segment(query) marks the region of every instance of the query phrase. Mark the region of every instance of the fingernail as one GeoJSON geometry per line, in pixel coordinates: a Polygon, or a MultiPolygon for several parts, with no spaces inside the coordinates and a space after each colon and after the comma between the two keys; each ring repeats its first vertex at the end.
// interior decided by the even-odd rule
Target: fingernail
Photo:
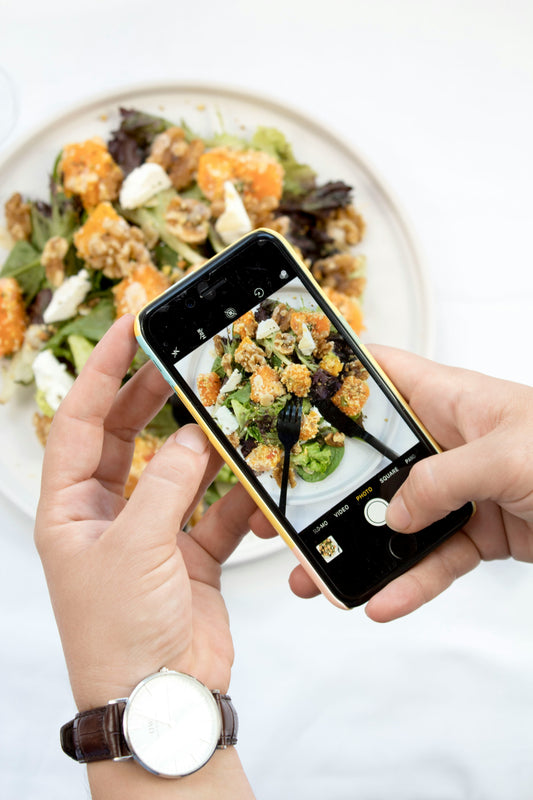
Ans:
{"type": "Polygon", "coordinates": [[[202,453],[206,449],[208,440],[202,430],[197,425],[188,425],[176,431],[175,438],[176,443],[193,451],[198,453],[202,453]]]}
{"type": "Polygon", "coordinates": [[[392,499],[387,511],[386,518],[387,525],[391,528],[398,531],[403,531],[408,529],[412,521],[411,516],[400,493],[392,499]]]}

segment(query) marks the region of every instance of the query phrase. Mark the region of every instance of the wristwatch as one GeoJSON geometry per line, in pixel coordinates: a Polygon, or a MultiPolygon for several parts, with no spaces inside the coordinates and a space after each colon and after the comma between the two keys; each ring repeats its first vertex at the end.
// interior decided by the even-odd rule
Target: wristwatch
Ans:
{"type": "Polygon", "coordinates": [[[121,761],[132,758],[148,771],[159,776],[170,778],[181,777],[195,772],[207,763],[217,748],[223,749],[237,742],[238,718],[229,696],[210,690],[199,681],[190,675],[163,668],[158,672],[150,675],[138,684],[129,697],[112,700],[105,706],[78,713],[74,719],[62,726],[60,734],[62,750],[73,759],[83,763],[105,760],[121,761]]]}

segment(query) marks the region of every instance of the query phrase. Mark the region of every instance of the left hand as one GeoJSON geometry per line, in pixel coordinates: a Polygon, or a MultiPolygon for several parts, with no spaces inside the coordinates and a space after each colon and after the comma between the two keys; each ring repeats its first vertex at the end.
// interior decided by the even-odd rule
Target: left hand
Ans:
{"type": "Polygon", "coordinates": [[[234,653],[225,606],[220,593],[221,563],[228,557],[248,530],[248,519],[256,506],[240,485],[215,504],[189,534],[181,530],[221,463],[199,428],[191,424],[178,430],[149,462],[128,502],[123,498],[136,436],[167,400],[171,389],[150,362],[121,388],[122,381],[136,350],[131,316],[120,319],[98,345],[53,419],[44,461],[41,495],[34,534],[43,563],[78,709],[82,710],[105,704],[111,698],[128,696],[140,680],[164,666],[194,675],[210,688],[227,692],[234,653]]]}

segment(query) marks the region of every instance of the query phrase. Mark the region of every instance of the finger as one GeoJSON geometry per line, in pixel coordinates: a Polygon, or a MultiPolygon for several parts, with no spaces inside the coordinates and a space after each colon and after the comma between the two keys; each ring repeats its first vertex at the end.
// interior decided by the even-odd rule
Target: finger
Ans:
{"type": "Polygon", "coordinates": [[[423,459],[414,465],[405,481],[392,499],[387,510],[387,525],[394,530],[409,533],[417,531],[442,518],[452,511],[458,509],[468,501],[479,501],[490,499],[498,500],[509,478],[502,473],[500,465],[488,470],[485,466],[493,463],[494,452],[498,452],[496,443],[497,434],[489,434],[483,438],[449,451],[423,459]]]}
{"type": "Polygon", "coordinates": [[[207,466],[203,477],[200,483],[197,491],[189,506],[186,510],[182,522],[182,527],[186,524],[200,504],[208,488],[215,479],[221,467],[223,462],[221,457],[211,444],[208,444],[209,450],[209,456],[207,466]]]}
{"type": "Polygon", "coordinates": [[[441,365],[419,356],[393,348],[371,345],[371,352],[392,382],[440,445],[446,448],[459,447],[465,440],[455,414],[458,405],[457,400],[463,391],[465,384],[476,380],[476,373],[441,365]]]}
{"type": "Polygon", "coordinates": [[[144,553],[152,547],[167,546],[174,552],[177,533],[188,510],[194,501],[202,483],[211,453],[206,436],[197,425],[186,425],[170,437],[145,468],[131,497],[117,520],[117,524],[108,529],[105,535],[114,536],[121,544],[125,538],[129,548],[139,545],[144,553]]]}
{"type": "Polygon", "coordinates": [[[256,507],[249,519],[249,526],[251,531],[260,538],[264,539],[268,539],[276,537],[278,533],[259,508],[256,507]]]}
{"type": "Polygon", "coordinates": [[[55,491],[92,477],[100,463],[104,434],[104,421],[111,407],[136,350],[136,345],[133,333],[133,318],[128,315],[118,320],[95,347],[84,368],[54,416],[45,452],[43,472],[43,491],[55,491]]]}
{"type": "Polygon", "coordinates": [[[135,439],[139,434],[161,409],[172,392],[171,388],[154,365],[150,362],[142,367],[120,390],[112,407],[105,421],[105,432],[100,463],[94,477],[112,491],[122,492],[130,470],[135,439]]]}
{"type": "Polygon", "coordinates": [[[376,622],[387,622],[410,613],[434,598],[446,589],[458,578],[475,568],[482,558],[475,545],[465,532],[461,531],[454,535],[407,572],[397,578],[382,589],[367,604],[365,610],[367,615],[376,622]]]}
{"type": "Polygon", "coordinates": [[[448,368],[417,355],[399,349],[381,345],[371,344],[369,349],[376,360],[408,403],[415,390],[419,387],[422,380],[426,378],[429,372],[439,375],[439,378],[444,378],[443,374],[448,368]]]}
{"type": "Polygon", "coordinates": [[[297,565],[292,572],[289,578],[289,585],[294,594],[300,598],[309,599],[319,595],[320,591],[309,575],[301,565],[297,565]]]}
{"type": "Polygon", "coordinates": [[[210,507],[199,523],[192,528],[188,536],[221,565],[235,550],[249,530],[249,518],[256,504],[241,484],[237,484],[225,495],[210,507]]]}

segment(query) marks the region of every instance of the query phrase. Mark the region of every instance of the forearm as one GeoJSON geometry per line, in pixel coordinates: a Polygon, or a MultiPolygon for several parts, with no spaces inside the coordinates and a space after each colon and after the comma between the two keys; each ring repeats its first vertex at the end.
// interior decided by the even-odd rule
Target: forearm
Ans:
{"type": "Polygon", "coordinates": [[[93,800],[201,800],[205,798],[217,798],[217,800],[253,800],[254,795],[243,769],[237,752],[234,747],[229,747],[225,750],[217,750],[208,763],[196,773],[180,779],[164,779],[151,774],[131,760],[120,762],[101,761],[88,765],[88,776],[93,800]]]}

